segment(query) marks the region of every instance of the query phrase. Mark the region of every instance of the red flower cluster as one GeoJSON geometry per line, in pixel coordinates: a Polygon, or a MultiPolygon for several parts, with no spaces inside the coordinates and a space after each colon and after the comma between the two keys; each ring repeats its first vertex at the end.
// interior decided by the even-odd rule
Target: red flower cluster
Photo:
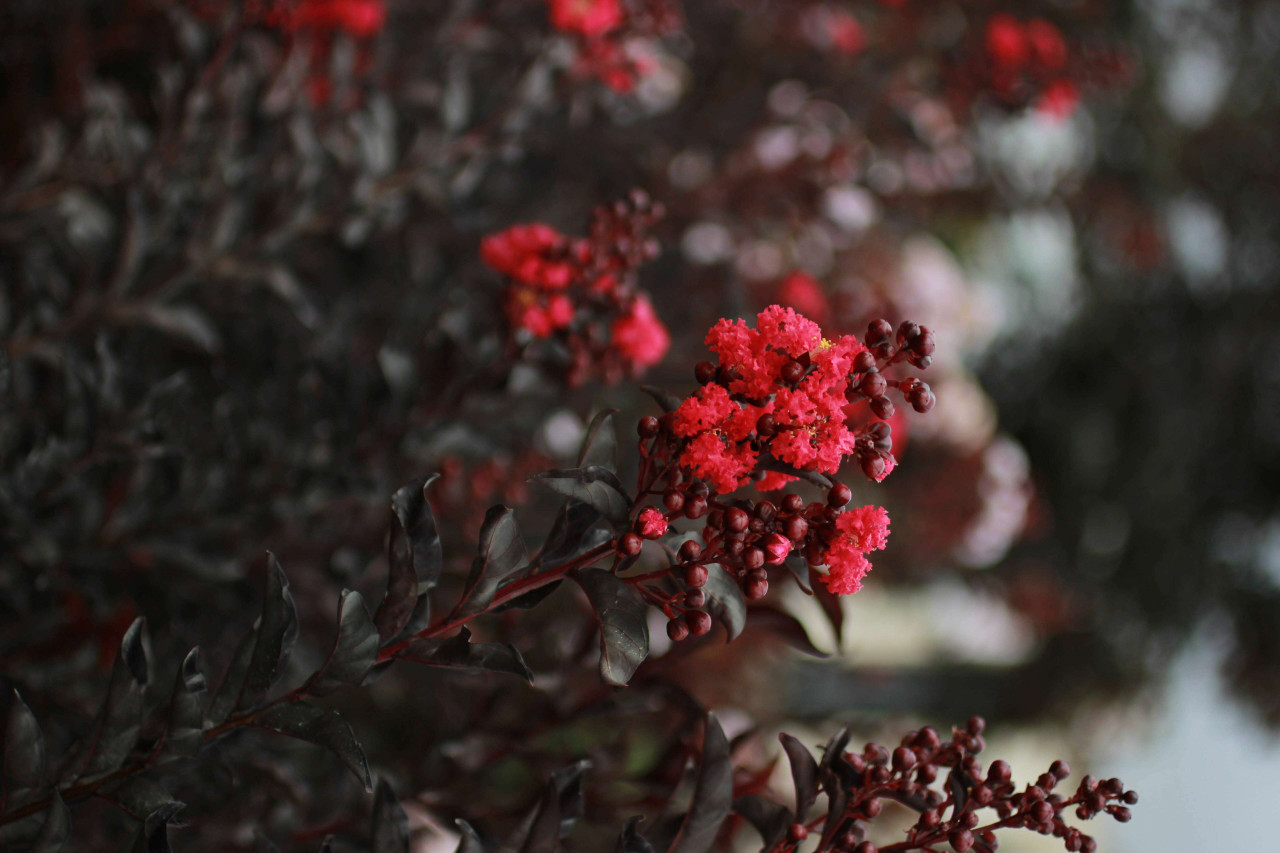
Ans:
{"type": "Polygon", "coordinates": [[[624,11],[619,0],[548,0],[551,23],[559,30],[576,33],[588,38],[598,38],[620,27],[624,20],[624,11]]]}
{"type": "Polygon", "coordinates": [[[610,382],[639,373],[663,359],[671,338],[646,295],[636,287],[636,268],[657,254],[657,243],[647,236],[649,227],[662,215],[662,209],[637,190],[627,201],[595,210],[588,238],[570,238],[543,223],[517,225],[483,238],[480,257],[491,268],[507,276],[510,282],[504,296],[504,309],[513,338],[553,339],[568,349],[567,379],[575,385],[596,372],[610,382]]]}
{"type": "Polygon", "coordinates": [[[670,0],[647,0],[635,10],[628,10],[620,0],[547,0],[550,22],[556,29],[575,38],[578,49],[577,71],[581,74],[594,77],[616,92],[629,92],[647,68],[647,62],[636,58],[628,48],[628,42],[639,36],[655,36],[676,28],[679,16],[670,0]]]}
{"type": "Polygon", "coordinates": [[[1069,58],[1068,48],[1058,28],[1044,19],[1034,19],[1024,22],[1004,13],[991,16],[984,33],[985,51],[989,64],[989,82],[993,91],[1004,99],[1023,101],[1031,95],[1040,110],[1056,117],[1066,117],[1074,110],[1079,98],[1077,86],[1066,74],[1069,58]]]}
{"type": "MultiPolygon", "coordinates": [[[[869,327],[869,340],[877,346],[873,351],[851,335],[825,340],[818,325],[792,310],[774,304],[758,315],[756,330],[739,320],[722,320],[707,334],[706,345],[718,355],[719,365],[704,362],[697,371],[703,387],[679,406],[673,414],[672,432],[686,440],[679,463],[691,474],[706,480],[722,495],[746,484],[758,467],[761,454],[800,471],[836,473],[845,457],[856,453],[866,475],[880,481],[894,468],[895,460],[884,443],[889,431],[871,424],[855,433],[846,425],[851,406],[870,400],[873,414],[883,420],[893,415],[894,407],[885,395],[890,385],[879,369],[898,360],[913,360],[926,367],[934,347],[931,332],[910,322],[901,326],[897,348],[886,342],[893,329],[882,321],[869,327]]],[[[925,411],[932,407],[932,393],[916,379],[895,382],[916,408],[925,411]]],[[[760,485],[763,490],[781,487],[795,477],[775,471],[760,485]]]]}
{"type": "Polygon", "coordinates": [[[618,554],[629,559],[639,554],[644,540],[661,537],[675,519],[702,520],[701,541],[685,540],[679,546],[671,569],[680,583],[677,591],[648,590],[651,599],[668,613],[668,634],[675,640],[706,633],[711,626],[702,589],[709,579],[709,566],[718,566],[739,584],[748,600],[763,598],[769,589],[769,570],[797,555],[813,570],[828,567],[820,579],[837,595],[856,593],[871,566],[866,555],[886,547],[889,530],[888,512],[877,506],[850,507],[852,489],[822,476],[837,473],[845,458],[853,455],[868,478],[882,480],[894,467],[889,425],[895,407],[886,394],[896,388],[917,411],[927,412],[935,402],[928,386],[916,378],[888,379],[881,371],[904,361],[922,369],[930,364],[935,341],[928,329],[906,321],[895,332],[885,320],[870,324],[863,342],[849,335],[828,341],[818,325],[792,309],[774,305],[759,313],[755,329],[738,320],[719,320],[705,339],[719,363],[701,362],[694,371],[701,388],[678,404],[671,400],[664,418],[646,417],[639,422],[642,493],[661,495],[662,505],[638,508],[632,531],[617,539],[618,554]],[[785,494],[780,503],[721,497],[753,481],[760,490],[779,488],[801,477],[827,485],[826,500],[807,503],[797,494],[785,494]],[[875,420],[855,430],[848,427],[850,414],[865,403],[875,420]]]}

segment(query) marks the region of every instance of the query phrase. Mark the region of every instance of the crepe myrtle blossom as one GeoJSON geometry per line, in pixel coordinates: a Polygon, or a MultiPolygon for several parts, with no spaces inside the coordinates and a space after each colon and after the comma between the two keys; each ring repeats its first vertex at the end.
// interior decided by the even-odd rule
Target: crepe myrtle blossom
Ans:
{"type": "Polygon", "coordinates": [[[669,617],[668,634],[674,641],[704,633],[712,627],[703,590],[713,571],[726,573],[752,601],[767,596],[771,569],[798,560],[784,575],[806,566],[831,594],[844,595],[858,591],[871,566],[868,555],[887,546],[890,520],[887,511],[876,505],[852,506],[853,489],[835,479],[850,460],[872,481],[881,481],[896,467],[888,419],[895,416],[894,392],[922,414],[934,406],[933,392],[918,377],[897,375],[903,367],[928,368],[936,344],[929,329],[907,321],[895,329],[884,320],[872,322],[861,340],[852,335],[826,337],[817,323],[790,308],[773,304],[758,314],[752,326],[740,319],[721,319],[709,331],[704,342],[717,360],[698,363],[693,374],[700,387],[683,399],[667,401],[665,415],[644,417],[639,423],[642,493],[655,499],[637,508],[634,527],[615,542],[621,559],[636,558],[645,540],[677,535],[670,572],[675,585],[649,592],[669,617]],[[825,499],[808,502],[794,492],[763,501],[759,493],[780,491],[802,478],[826,488],[825,499]],[[680,519],[696,522],[694,531],[674,531],[680,519]],[[756,487],[743,498],[738,490],[756,487]]]}

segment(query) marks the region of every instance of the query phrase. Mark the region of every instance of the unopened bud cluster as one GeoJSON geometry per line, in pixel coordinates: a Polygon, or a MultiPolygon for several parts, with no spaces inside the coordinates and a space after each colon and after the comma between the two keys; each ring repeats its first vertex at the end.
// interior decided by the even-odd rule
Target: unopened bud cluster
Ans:
{"type": "Polygon", "coordinates": [[[1013,781],[1009,763],[997,759],[984,767],[977,755],[985,749],[983,719],[975,716],[964,728],[953,729],[951,740],[945,741],[930,727],[908,733],[894,749],[869,742],[861,752],[844,752],[844,743],[835,743],[841,754],[823,761],[823,788],[840,792],[831,801],[844,803],[841,812],[828,818],[828,842],[821,852],[880,853],[880,848],[866,839],[866,822],[880,814],[883,799],[893,800],[917,811],[920,815],[907,831],[906,841],[884,850],[925,850],[946,844],[959,853],[972,850],[991,853],[999,848],[998,831],[1020,827],[1060,839],[1066,851],[1090,853],[1098,848],[1094,839],[1066,822],[1068,813],[1084,820],[1105,813],[1122,822],[1130,820],[1130,806],[1138,802],[1137,793],[1126,790],[1118,778],[1100,782],[1087,775],[1072,794],[1057,791],[1070,772],[1066,762],[1056,761],[1032,783],[1019,788],[1013,781]]]}

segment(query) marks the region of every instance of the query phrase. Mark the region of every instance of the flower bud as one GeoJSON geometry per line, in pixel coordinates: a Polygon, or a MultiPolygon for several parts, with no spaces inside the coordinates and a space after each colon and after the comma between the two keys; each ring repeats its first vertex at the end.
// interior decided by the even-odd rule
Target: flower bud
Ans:
{"type": "Polygon", "coordinates": [[[628,532],[618,540],[617,551],[624,556],[634,556],[640,553],[643,544],[641,538],[637,534],[628,532]]]}
{"type": "Polygon", "coordinates": [[[876,346],[887,340],[893,333],[893,327],[887,320],[879,319],[869,323],[864,340],[868,346],[876,346]]]}
{"type": "Polygon", "coordinates": [[[800,381],[805,376],[805,367],[797,361],[792,360],[783,365],[781,372],[781,377],[786,383],[794,385],[800,381]]]}
{"type": "MultiPolygon", "coordinates": [[[[771,565],[782,565],[793,548],[793,540],[778,533],[772,533],[767,536],[762,543],[764,561],[771,565]]],[[[789,521],[804,525],[805,523],[803,519],[796,518],[789,521]]]]}
{"type": "Polygon", "coordinates": [[[712,619],[710,615],[704,611],[696,610],[686,614],[692,636],[703,636],[710,632],[712,625],[712,619]]]}
{"type": "Polygon", "coordinates": [[[669,638],[674,642],[681,642],[689,636],[690,629],[683,617],[678,616],[671,619],[667,624],[667,633],[669,638]]]}
{"type": "Polygon", "coordinates": [[[706,583],[709,577],[709,573],[706,567],[701,565],[696,565],[686,568],[684,579],[687,586],[696,589],[703,587],[706,583]]]}
{"type": "Polygon", "coordinates": [[[768,581],[763,579],[753,577],[747,580],[743,589],[745,597],[750,600],[758,600],[762,599],[767,595],[769,587],[768,581]]]}
{"type": "Polygon", "coordinates": [[[784,521],[784,531],[787,538],[796,543],[802,542],[806,537],[809,527],[808,522],[803,517],[795,516],[784,521]]]}
{"type": "Polygon", "coordinates": [[[640,419],[637,425],[637,431],[641,438],[651,438],[659,433],[660,428],[660,424],[657,418],[652,416],[645,416],[640,419]]]}

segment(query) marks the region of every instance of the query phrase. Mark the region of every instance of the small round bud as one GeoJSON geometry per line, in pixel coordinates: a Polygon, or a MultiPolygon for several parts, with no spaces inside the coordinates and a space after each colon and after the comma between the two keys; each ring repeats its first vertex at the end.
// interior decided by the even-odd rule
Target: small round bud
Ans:
{"type": "Polygon", "coordinates": [[[875,455],[859,456],[859,465],[863,472],[869,479],[876,480],[884,475],[886,464],[881,456],[877,454],[875,455]]]}
{"type": "Polygon", "coordinates": [[[683,509],[685,502],[685,498],[682,492],[673,488],[665,491],[663,495],[663,503],[665,508],[671,513],[678,513],[683,509]]]}
{"type": "Polygon", "coordinates": [[[1097,842],[1091,837],[1083,835],[1080,849],[1081,853],[1094,853],[1097,849],[1097,842]]]}
{"type": "Polygon", "coordinates": [[[690,630],[686,621],[681,617],[678,616],[671,619],[667,624],[667,633],[669,638],[674,642],[679,642],[684,640],[689,636],[690,630]]]}
{"type": "MultiPolygon", "coordinates": [[[[864,813],[869,817],[873,818],[879,815],[883,807],[882,801],[874,797],[864,801],[863,808],[864,813]]],[[[885,768],[876,768],[882,770],[885,768]]]]}
{"type": "Polygon", "coordinates": [[[741,538],[733,538],[725,542],[723,546],[725,553],[732,557],[740,557],[745,549],[745,545],[741,538]]]}
{"type": "Polygon", "coordinates": [[[645,416],[640,419],[637,425],[637,431],[641,438],[651,438],[657,435],[660,429],[660,424],[658,418],[651,416],[645,416]]]}
{"type": "Polygon", "coordinates": [[[895,771],[904,771],[914,765],[916,760],[914,752],[906,747],[898,746],[892,754],[892,765],[895,771]]]}
{"type": "Polygon", "coordinates": [[[958,828],[949,833],[948,840],[952,847],[959,853],[965,853],[972,848],[974,839],[973,834],[968,828],[958,828]]]}
{"type": "Polygon", "coordinates": [[[798,843],[804,840],[808,837],[808,830],[803,823],[793,823],[788,830],[788,839],[793,843],[798,843]]]}
{"type": "Polygon", "coordinates": [[[1070,770],[1069,766],[1065,761],[1059,760],[1055,760],[1049,769],[1049,773],[1058,780],[1062,780],[1066,778],[1070,775],[1070,770]]]}
{"type": "Polygon", "coordinates": [[[641,552],[643,541],[639,535],[630,532],[619,538],[617,545],[617,551],[624,556],[635,556],[641,552]]]}
{"type": "Polygon", "coordinates": [[[983,806],[989,805],[993,798],[993,794],[990,788],[985,785],[977,785],[972,790],[970,794],[972,798],[978,805],[983,806]]]}
{"type": "Polygon", "coordinates": [[[865,341],[868,346],[875,346],[887,340],[893,333],[893,327],[887,320],[879,319],[869,323],[865,337],[865,341]]]}
{"type": "Polygon", "coordinates": [[[752,546],[746,549],[743,554],[743,565],[749,570],[761,568],[765,562],[765,552],[759,547],[752,546]]]}
{"type": "Polygon", "coordinates": [[[897,342],[900,346],[907,343],[915,340],[920,334],[921,330],[919,325],[911,321],[903,321],[900,325],[897,332],[897,342]]]}
{"type": "Polygon", "coordinates": [[[702,553],[702,547],[696,540],[686,540],[680,547],[678,553],[678,557],[681,562],[691,562],[700,558],[702,553]]]}
{"type": "Polygon", "coordinates": [[[876,369],[875,357],[868,351],[864,350],[857,355],[853,362],[852,369],[854,373],[866,373],[876,369]]]}
{"type": "Polygon", "coordinates": [[[805,367],[797,361],[791,360],[782,366],[781,375],[782,379],[789,384],[796,384],[805,376],[805,367]]]}
{"type": "Polygon", "coordinates": [[[712,619],[710,615],[704,611],[696,610],[686,614],[691,633],[695,636],[703,636],[709,632],[712,627],[712,619]]]}
{"type": "Polygon", "coordinates": [[[718,529],[722,528],[724,523],[725,514],[722,509],[711,509],[708,515],[707,526],[711,528],[718,529]]]}
{"type": "Polygon", "coordinates": [[[710,574],[704,565],[694,565],[687,568],[685,572],[684,579],[687,586],[696,589],[703,587],[706,583],[710,574]]]}
{"type": "Polygon", "coordinates": [[[1128,805],[1136,805],[1139,801],[1139,796],[1137,792],[1131,790],[1125,792],[1122,796],[1122,801],[1128,805]]]}
{"type": "Polygon", "coordinates": [[[966,728],[969,734],[976,736],[980,735],[985,731],[986,725],[986,721],[980,716],[973,716],[968,720],[966,728]]]}
{"type": "Polygon", "coordinates": [[[1119,822],[1124,823],[1131,820],[1132,814],[1130,810],[1123,806],[1115,806],[1111,811],[1112,816],[1119,822]]]}
{"type": "Polygon", "coordinates": [[[762,501],[755,507],[755,514],[758,519],[766,523],[771,521],[777,516],[777,508],[772,502],[766,501],[762,501]]]}
{"type": "Polygon", "coordinates": [[[702,589],[694,589],[685,594],[684,603],[686,607],[693,609],[698,609],[704,607],[707,599],[706,592],[702,589]]]}
{"type": "Polygon", "coordinates": [[[726,511],[724,517],[725,527],[732,532],[742,532],[746,530],[750,520],[748,514],[740,508],[735,507],[726,511]]]}
{"type": "Polygon", "coordinates": [[[852,491],[847,485],[840,483],[836,483],[830,490],[827,497],[828,503],[831,507],[842,507],[848,504],[852,498],[852,491]]]}
{"type": "Polygon", "coordinates": [[[756,425],[756,431],[760,436],[765,437],[774,435],[777,431],[777,422],[775,416],[771,414],[765,414],[758,419],[756,425]]]}
{"type": "Polygon", "coordinates": [[[743,592],[745,597],[750,600],[761,600],[767,595],[769,587],[768,581],[757,577],[752,577],[746,581],[743,587],[743,592]]]}
{"type": "Polygon", "coordinates": [[[879,849],[876,845],[869,841],[862,841],[853,851],[853,853],[879,853],[879,849]]]}
{"type": "Polygon", "coordinates": [[[892,417],[895,411],[894,405],[888,397],[880,396],[872,399],[870,405],[873,412],[878,418],[884,419],[888,419],[892,417]]]}
{"type": "Polygon", "coordinates": [[[809,526],[808,522],[804,518],[795,516],[786,520],[784,524],[784,532],[787,538],[794,542],[798,543],[804,540],[808,532],[809,526]]]}
{"type": "Polygon", "coordinates": [[[868,372],[858,384],[858,391],[868,397],[876,398],[882,396],[885,392],[887,388],[887,381],[881,373],[877,372],[868,372]]]}
{"type": "Polygon", "coordinates": [[[696,364],[694,370],[695,379],[701,385],[705,385],[713,381],[716,377],[717,367],[709,361],[703,361],[696,364]]]}
{"type": "Polygon", "coordinates": [[[792,514],[799,513],[804,507],[804,501],[798,494],[789,494],[784,497],[782,505],[785,512],[792,514]]]}
{"type": "Polygon", "coordinates": [[[979,815],[974,811],[966,811],[961,818],[961,825],[968,829],[972,829],[977,826],[980,820],[979,815]]]}
{"type": "Polygon", "coordinates": [[[936,399],[932,391],[925,387],[923,390],[914,391],[908,396],[908,400],[916,412],[923,414],[929,412],[933,408],[936,403],[936,399]]]}
{"type": "Polygon", "coordinates": [[[1039,824],[1051,820],[1055,813],[1053,806],[1049,802],[1042,801],[1036,803],[1031,810],[1031,814],[1039,824]]]}
{"type": "Polygon", "coordinates": [[[699,495],[695,495],[686,501],[685,508],[685,513],[686,517],[696,520],[706,514],[708,508],[708,504],[705,496],[699,495]]]}

